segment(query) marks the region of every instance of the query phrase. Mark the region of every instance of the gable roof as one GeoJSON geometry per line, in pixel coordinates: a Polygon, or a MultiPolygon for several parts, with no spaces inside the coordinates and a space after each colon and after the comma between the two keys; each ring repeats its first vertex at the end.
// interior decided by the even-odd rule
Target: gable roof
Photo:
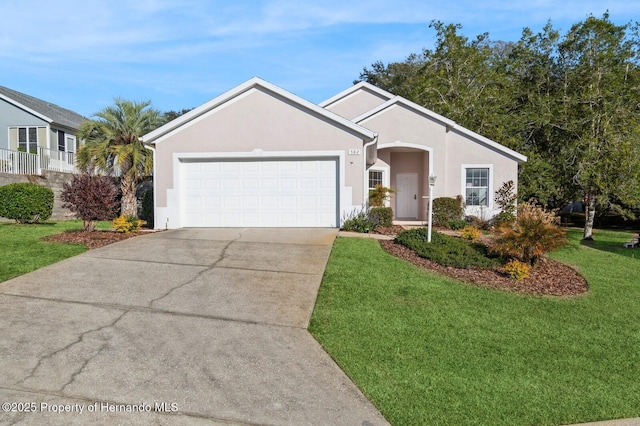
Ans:
{"type": "Polygon", "coordinates": [[[392,99],[395,95],[388,92],[369,83],[363,81],[358,83],[330,98],[320,103],[319,106],[326,108],[331,105],[336,103],[348,97],[352,94],[362,90],[373,94],[381,98],[388,100],[392,99]]]}
{"type": "Polygon", "coordinates": [[[164,136],[196,119],[241,95],[248,92],[253,89],[258,89],[285,99],[309,113],[326,119],[335,125],[347,131],[360,137],[364,140],[371,141],[375,139],[376,134],[370,130],[325,109],[315,104],[289,92],[258,77],[255,77],[228,91],[206,103],[177,118],[155,130],[145,135],[141,138],[144,143],[153,143],[160,142],[164,136]]]}
{"type": "Polygon", "coordinates": [[[51,103],[2,86],[0,86],[0,98],[50,123],[54,123],[63,126],[74,129],[78,129],[80,123],[87,118],[75,112],[51,103]]]}
{"type": "Polygon", "coordinates": [[[355,118],[353,121],[359,124],[368,119],[396,105],[399,105],[411,110],[418,114],[429,118],[440,123],[446,127],[448,131],[454,131],[464,135],[474,140],[479,143],[502,153],[507,156],[511,157],[519,162],[527,162],[527,157],[507,147],[481,135],[468,129],[445,117],[400,96],[395,96],[383,104],[355,118]]]}

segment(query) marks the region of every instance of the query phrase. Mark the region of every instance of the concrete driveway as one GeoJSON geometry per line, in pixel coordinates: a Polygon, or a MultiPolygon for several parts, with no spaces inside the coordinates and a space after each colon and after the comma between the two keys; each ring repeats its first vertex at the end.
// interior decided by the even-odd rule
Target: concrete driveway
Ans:
{"type": "Polygon", "coordinates": [[[379,425],[387,423],[306,330],[336,230],[326,229],[184,229],[155,233],[94,250],[0,284],[0,424],[293,424],[379,425]]]}

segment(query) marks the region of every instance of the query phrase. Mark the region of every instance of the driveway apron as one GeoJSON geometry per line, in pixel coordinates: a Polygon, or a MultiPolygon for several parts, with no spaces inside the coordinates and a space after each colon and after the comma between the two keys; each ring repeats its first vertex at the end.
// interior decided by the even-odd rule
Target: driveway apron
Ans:
{"type": "Polygon", "coordinates": [[[336,231],[332,229],[232,229],[183,229],[153,233],[94,250],[0,284],[0,420],[0,424],[252,424],[295,425],[308,424],[375,425],[388,423],[306,331],[336,231]]]}

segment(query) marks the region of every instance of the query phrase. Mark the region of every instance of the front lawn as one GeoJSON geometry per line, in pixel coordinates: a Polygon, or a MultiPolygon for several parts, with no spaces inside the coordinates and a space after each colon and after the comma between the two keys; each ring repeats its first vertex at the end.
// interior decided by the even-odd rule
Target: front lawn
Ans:
{"type": "Polygon", "coordinates": [[[568,233],[570,244],[550,256],[576,266],[587,279],[590,289],[586,295],[569,298],[530,296],[476,287],[420,269],[385,252],[373,240],[340,238],[336,240],[320,291],[309,330],[392,424],[464,424],[493,425],[566,424],[608,419],[640,416],[640,266],[640,249],[622,249],[622,243],[629,239],[630,233],[597,231],[595,244],[580,244],[580,231],[573,230],[568,233]]]}
{"type": "Polygon", "coordinates": [[[0,257],[0,282],[7,280],[16,276],[21,275],[86,251],[86,246],[75,244],[65,244],[40,241],[43,237],[66,231],[82,229],[82,221],[65,221],[63,222],[53,222],[41,224],[30,224],[0,223],[0,249],[2,253],[0,257]]]}

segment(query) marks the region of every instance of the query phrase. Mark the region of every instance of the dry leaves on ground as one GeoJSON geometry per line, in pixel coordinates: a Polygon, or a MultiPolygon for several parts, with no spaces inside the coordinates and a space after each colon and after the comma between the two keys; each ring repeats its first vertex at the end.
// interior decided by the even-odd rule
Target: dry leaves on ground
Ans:
{"type": "Polygon", "coordinates": [[[112,243],[120,241],[140,235],[140,232],[127,234],[110,231],[95,231],[91,232],[77,231],[68,231],[42,238],[44,241],[48,241],[86,245],[88,249],[93,249],[105,246],[112,243]]]}

